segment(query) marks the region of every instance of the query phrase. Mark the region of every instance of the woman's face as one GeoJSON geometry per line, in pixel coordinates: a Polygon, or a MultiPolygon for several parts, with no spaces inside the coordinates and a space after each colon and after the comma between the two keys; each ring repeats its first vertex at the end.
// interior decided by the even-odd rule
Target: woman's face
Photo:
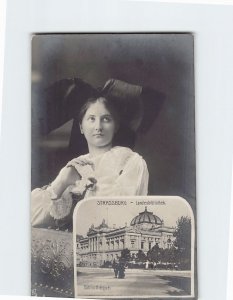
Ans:
{"type": "Polygon", "coordinates": [[[103,98],[98,98],[96,102],[92,103],[87,110],[81,122],[80,127],[81,133],[83,133],[87,141],[89,147],[94,147],[101,148],[111,146],[113,138],[117,128],[116,122],[113,117],[109,110],[105,106],[103,98]]]}

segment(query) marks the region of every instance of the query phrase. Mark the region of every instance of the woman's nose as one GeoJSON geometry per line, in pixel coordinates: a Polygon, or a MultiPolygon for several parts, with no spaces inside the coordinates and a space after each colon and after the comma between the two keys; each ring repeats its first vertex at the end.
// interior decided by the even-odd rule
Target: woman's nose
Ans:
{"type": "Polygon", "coordinates": [[[96,119],[95,124],[95,130],[100,131],[102,131],[102,123],[100,119],[96,119]]]}

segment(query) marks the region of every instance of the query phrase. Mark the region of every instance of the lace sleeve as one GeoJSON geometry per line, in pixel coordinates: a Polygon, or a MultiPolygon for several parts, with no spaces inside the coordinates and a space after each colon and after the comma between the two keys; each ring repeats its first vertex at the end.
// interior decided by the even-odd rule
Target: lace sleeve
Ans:
{"type": "Polygon", "coordinates": [[[71,187],[68,187],[60,199],[52,200],[50,187],[48,186],[46,189],[42,188],[37,188],[31,192],[31,222],[32,226],[37,227],[41,226],[46,227],[53,226],[55,220],[59,220],[64,218],[69,215],[72,208],[73,201],[71,195],[69,191],[71,187]]]}

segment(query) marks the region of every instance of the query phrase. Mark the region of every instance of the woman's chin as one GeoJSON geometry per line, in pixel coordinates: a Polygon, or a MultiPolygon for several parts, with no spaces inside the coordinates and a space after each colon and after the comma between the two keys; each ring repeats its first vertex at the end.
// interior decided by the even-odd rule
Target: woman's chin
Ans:
{"type": "Polygon", "coordinates": [[[109,143],[110,142],[107,143],[102,141],[98,141],[92,144],[93,149],[94,148],[106,148],[107,149],[112,148],[112,143],[111,142],[109,143]]]}

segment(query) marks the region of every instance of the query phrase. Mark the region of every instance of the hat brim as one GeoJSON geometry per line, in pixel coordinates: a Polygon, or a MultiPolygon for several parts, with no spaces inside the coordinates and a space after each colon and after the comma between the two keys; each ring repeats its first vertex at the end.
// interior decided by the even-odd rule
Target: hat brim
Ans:
{"type": "Polygon", "coordinates": [[[109,79],[104,86],[102,90],[102,94],[108,97],[116,99],[119,103],[123,123],[127,126],[132,130],[136,132],[141,132],[145,133],[151,126],[153,122],[157,117],[162,107],[163,103],[165,99],[165,95],[162,93],[149,87],[144,87],[128,83],[120,80],[114,79],[109,79]]]}
{"type": "Polygon", "coordinates": [[[63,79],[56,82],[43,91],[41,104],[43,107],[43,116],[40,120],[40,132],[45,135],[58,128],[70,120],[76,117],[80,109],[87,99],[97,94],[97,90],[90,85],[79,78],[75,78],[71,79],[63,79]]]}

